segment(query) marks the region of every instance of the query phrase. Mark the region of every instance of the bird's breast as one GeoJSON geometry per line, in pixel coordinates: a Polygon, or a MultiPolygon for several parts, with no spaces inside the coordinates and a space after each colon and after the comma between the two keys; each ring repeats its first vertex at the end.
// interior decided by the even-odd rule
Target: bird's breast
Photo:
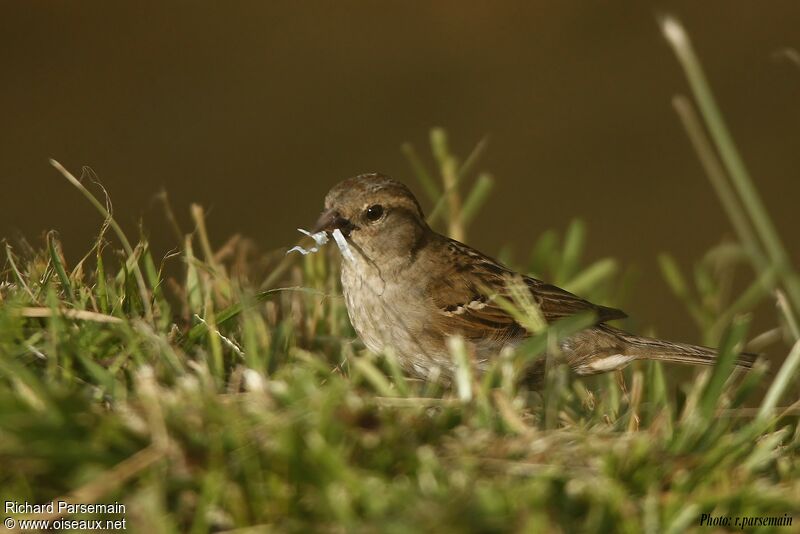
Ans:
{"type": "Polygon", "coordinates": [[[382,300],[387,286],[383,281],[367,273],[361,272],[365,270],[343,263],[341,277],[344,297],[350,321],[359,337],[372,352],[381,352],[385,345],[384,336],[382,332],[385,324],[386,311],[384,309],[386,305],[382,300]]]}
{"type": "Polygon", "coordinates": [[[442,338],[431,337],[429,325],[430,314],[428,308],[430,304],[425,297],[424,289],[401,273],[381,273],[372,265],[361,265],[357,262],[343,262],[341,277],[344,296],[350,320],[357,334],[370,351],[380,353],[391,347],[401,364],[408,371],[417,375],[427,375],[434,366],[442,364],[441,359],[449,360],[442,338]]]}

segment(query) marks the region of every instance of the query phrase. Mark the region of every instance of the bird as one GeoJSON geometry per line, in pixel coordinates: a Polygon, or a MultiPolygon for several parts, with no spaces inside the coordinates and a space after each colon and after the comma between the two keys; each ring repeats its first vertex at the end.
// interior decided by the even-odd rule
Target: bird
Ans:
{"type": "MultiPolygon", "coordinates": [[[[582,313],[593,314],[594,324],[560,341],[559,356],[576,375],[590,375],[618,370],[637,360],[654,360],[694,364],[713,365],[719,355],[710,348],[631,334],[607,323],[628,317],[622,310],[596,304],[551,284],[519,273],[465,244],[437,233],[427,223],[421,206],[409,188],[401,182],[379,173],[367,173],[343,180],[330,189],[324,200],[324,208],[312,232],[334,236],[342,249],[341,284],[349,319],[356,333],[370,351],[379,354],[391,349],[406,374],[418,379],[452,381],[457,367],[448,345],[448,339],[457,336],[462,339],[478,372],[485,372],[506,347],[514,347],[535,334],[500,303],[512,301],[514,284],[526,291],[547,324],[582,313]]],[[[522,374],[530,385],[541,385],[545,368],[541,358],[522,374]]],[[[752,368],[756,355],[742,352],[735,363],[742,368],[752,368]]]]}

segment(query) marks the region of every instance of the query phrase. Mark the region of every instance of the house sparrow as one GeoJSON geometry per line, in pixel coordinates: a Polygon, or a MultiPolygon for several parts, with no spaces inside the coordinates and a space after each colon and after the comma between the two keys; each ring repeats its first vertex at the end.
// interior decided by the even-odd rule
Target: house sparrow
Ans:
{"type": "MultiPolygon", "coordinates": [[[[507,346],[513,346],[532,334],[496,303],[498,295],[509,300],[509,281],[517,279],[527,289],[547,322],[586,311],[595,312],[596,324],[564,340],[560,346],[561,356],[573,371],[580,375],[588,375],[620,369],[636,359],[646,359],[699,364],[714,364],[717,352],[708,348],[633,335],[606,323],[627,316],[618,309],[597,305],[557,287],[528,276],[521,276],[491,258],[464,244],[439,234],[428,226],[418,201],[405,185],[381,174],[365,174],[342,181],[330,190],[314,232],[341,232],[349,249],[342,259],[341,280],[349,317],[357,333],[369,350],[379,353],[391,346],[406,372],[424,380],[431,377],[434,371],[446,380],[452,379],[455,368],[447,343],[448,337],[458,335],[464,339],[480,372],[507,346]]],[[[538,382],[545,371],[542,362],[528,371],[529,381],[538,382]]],[[[747,368],[752,366],[754,355],[742,354],[737,365],[747,368]]]]}

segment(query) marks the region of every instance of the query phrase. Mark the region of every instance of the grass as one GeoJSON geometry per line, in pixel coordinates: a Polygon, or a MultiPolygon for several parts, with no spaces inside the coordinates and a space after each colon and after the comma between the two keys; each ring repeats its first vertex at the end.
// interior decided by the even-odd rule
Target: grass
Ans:
{"type": "MultiPolygon", "coordinates": [[[[792,286],[797,277],[764,209],[749,196],[756,189],[739,161],[734,169],[715,162],[720,124],[705,138],[704,126],[685,97],[678,110],[715,184],[741,233],[737,242],[721,244],[696,264],[691,282],[668,254],[660,260],[667,280],[696,321],[707,342],[720,344],[722,357],[714,369],[696,369],[693,381],[672,382],[667,368],[653,362],[631,366],[622,373],[580,380],[552,361],[543,390],[534,392],[516,387],[515,378],[522,367],[554,346],[554,341],[586,325],[582,316],[543,329],[522,297],[506,304],[538,333],[516,352],[500,354],[488,374],[477,377],[462,343],[450,345],[460,370],[452,388],[405,379],[393,354],[371,355],[355,340],[338,286],[338,255],[333,246],[309,257],[272,255],[265,275],[254,265],[239,261],[235,241],[215,250],[207,236],[202,208],[192,206],[195,227],[169,259],[158,263],[144,238],[132,245],[105,205],[57,162],[53,165],[92,203],[104,222],[95,244],[78,264],[68,266],[54,233],[39,251],[8,244],[0,291],[0,482],[5,500],[41,504],[62,498],[75,503],[125,503],[128,529],[138,532],[277,531],[455,532],[560,531],[680,532],[700,529],[702,514],[718,516],[800,519],[800,404],[797,400],[800,347],[796,316],[800,303],[792,286]],[[772,375],[762,363],[744,376],[733,371],[734,356],[749,342],[750,347],[779,346],[789,356],[772,375]],[[777,323],[767,333],[749,336],[749,311],[766,298],[778,303],[777,323]],[[733,294],[730,278],[748,264],[753,282],[742,294],[733,294]],[[732,188],[727,181],[734,170],[748,186],[732,188]],[[181,265],[179,280],[164,274],[170,263],[181,265]]],[[[492,186],[492,175],[474,172],[485,141],[463,163],[449,151],[444,130],[431,135],[434,173],[411,145],[402,147],[432,204],[431,222],[464,237],[492,186]]],[[[606,258],[585,266],[580,256],[589,231],[578,220],[563,233],[543,232],[522,269],[611,305],[622,287],[615,259],[606,258]]],[[[703,75],[690,48],[679,50],[691,76],[703,75]]],[[[789,532],[785,527],[760,526],[757,531],[789,532]]]]}

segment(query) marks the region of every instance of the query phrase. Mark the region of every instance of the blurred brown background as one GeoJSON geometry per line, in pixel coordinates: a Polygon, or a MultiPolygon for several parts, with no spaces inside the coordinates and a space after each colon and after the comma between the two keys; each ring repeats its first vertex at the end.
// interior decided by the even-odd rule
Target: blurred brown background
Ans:
{"type": "Polygon", "coordinates": [[[686,82],[654,19],[657,12],[673,12],[686,24],[743,155],[786,243],[797,258],[796,212],[800,186],[796,170],[800,164],[800,67],[775,54],[786,47],[800,48],[800,1],[576,2],[166,2],[148,3],[4,1],[1,21],[0,237],[22,233],[36,243],[44,229],[57,228],[72,258],[87,250],[101,223],[93,208],[46,163],[53,156],[78,174],[82,165],[91,165],[111,194],[117,217],[133,235],[141,217],[162,254],[174,245],[153,195],[165,187],[186,228],[190,201],[210,208],[209,229],[217,245],[235,231],[254,237],[266,250],[294,243],[297,226],[310,226],[320,209],[324,192],[339,179],[374,169],[411,182],[411,172],[398,146],[408,140],[425,152],[430,126],[447,127],[454,149],[463,156],[483,135],[490,134],[490,148],[480,167],[496,175],[496,188],[469,237],[470,244],[495,255],[501,242],[512,242],[519,258],[546,227],[564,228],[574,216],[585,218],[589,229],[589,260],[608,255],[638,266],[641,276],[628,311],[666,336],[697,340],[697,333],[663,281],[654,258],[661,250],[675,253],[684,268],[731,230],[671,107],[672,94],[686,91],[686,82]]]}

